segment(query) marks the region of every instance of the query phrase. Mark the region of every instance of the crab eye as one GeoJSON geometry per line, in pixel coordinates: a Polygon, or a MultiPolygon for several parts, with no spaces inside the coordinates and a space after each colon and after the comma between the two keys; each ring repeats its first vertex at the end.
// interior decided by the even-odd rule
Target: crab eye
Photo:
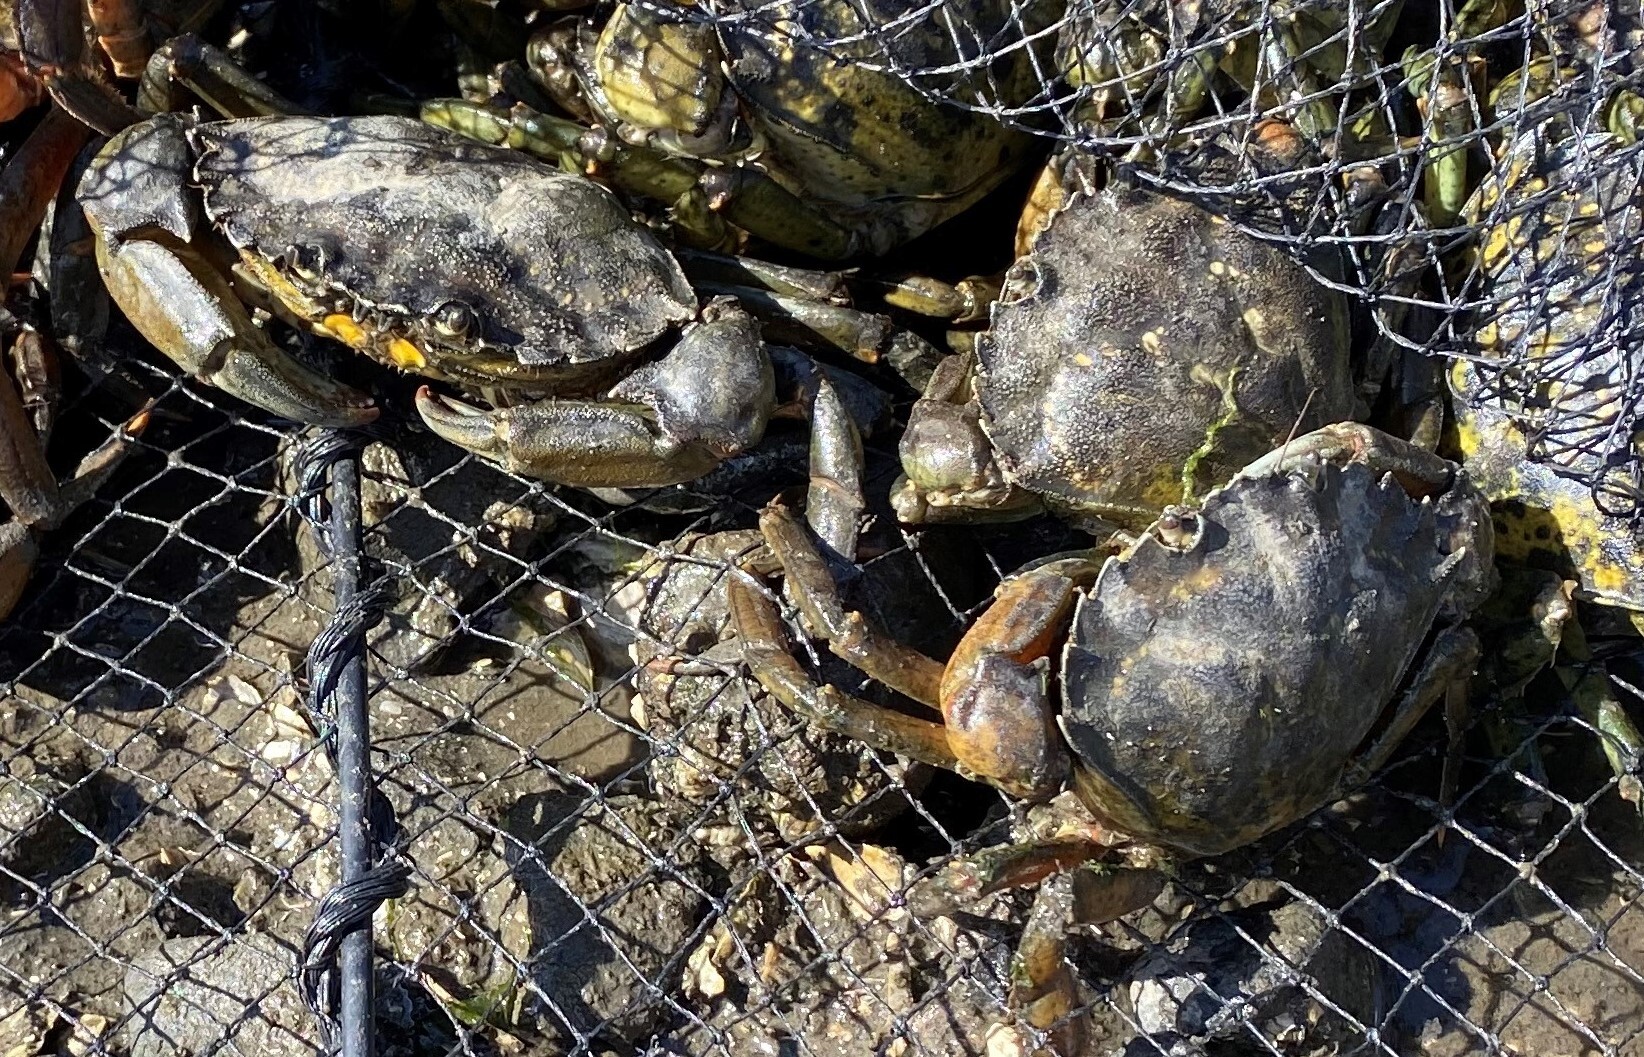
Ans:
{"type": "Polygon", "coordinates": [[[442,305],[432,313],[431,319],[436,330],[443,336],[455,339],[465,338],[477,330],[478,322],[475,312],[468,305],[455,301],[450,301],[442,305]]]}

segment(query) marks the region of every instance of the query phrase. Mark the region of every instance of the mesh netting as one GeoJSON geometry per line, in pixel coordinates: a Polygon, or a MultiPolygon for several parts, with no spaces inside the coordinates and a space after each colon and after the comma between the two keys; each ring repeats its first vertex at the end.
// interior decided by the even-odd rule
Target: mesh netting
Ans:
{"type": "MultiPolygon", "coordinates": [[[[905,525],[892,507],[903,427],[941,347],[974,348],[987,313],[911,314],[888,280],[1000,275],[1073,193],[1156,192],[1187,201],[1290,255],[1342,298],[1341,326],[1396,382],[1361,387],[1365,413],[1467,458],[1498,507],[1504,589],[1474,620],[1485,647],[1462,724],[1427,717],[1382,772],[1331,807],[1228,854],[1176,864],[1151,904],[1050,945],[1077,1001],[1045,1035],[1024,1022],[1018,952],[1040,924],[1033,885],[990,893],[935,914],[908,893],[955,864],[1039,832],[1037,810],[950,772],[817,729],[753,678],[729,621],[726,582],[742,568],[776,582],[758,516],[777,495],[803,508],[812,431],[791,413],[774,419],[760,446],[679,487],[590,492],[511,474],[424,429],[407,380],[269,320],[281,348],[370,390],[385,411],[359,440],[365,672],[380,854],[408,879],[362,902],[374,915],[377,1050],[394,1054],[1154,1054],[1644,1054],[1644,835],[1639,767],[1638,516],[1638,9],[1627,2],[1452,2],[873,0],[630,6],[624,16],[708,31],[735,73],[733,132],[664,150],[690,185],[622,185],[631,151],[658,143],[619,126],[577,79],[612,11],[447,0],[437,4],[242,3],[198,20],[155,6],[151,35],[196,28],[306,109],[325,113],[400,110],[441,95],[608,128],[555,146],[557,162],[611,183],[665,238],[811,265],[830,255],[858,268],[838,282],[906,340],[820,352],[842,390],[856,377],[884,391],[863,399],[865,526],[839,572],[845,601],[896,640],[945,658],[1012,570],[1091,541],[1055,515],[981,524],[905,525]],[[738,211],[784,163],[780,190],[823,220],[738,211]],[[817,162],[822,131],[858,149],[849,165],[817,162]],[[911,147],[871,139],[891,126],[911,147]]],[[[60,480],[151,402],[145,427],[87,501],[47,532],[0,647],[0,1053],[318,1054],[334,1043],[312,1010],[314,925],[342,880],[334,713],[313,709],[315,641],[348,655],[347,636],[324,638],[348,541],[327,540],[311,462],[316,435],[184,377],[115,311],[101,337],[95,296],[50,266],[51,230],[11,285],[7,332],[30,322],[68,351],[48,455],[60,480]]],[[[784,600],[796,656],[815,677],[878,704],[900,698],[809,639],[784,600]]],[[[656,87],[667,68],[617,50],[656,87]]],[[[0,127],[13,159],[32,119],[0,127]]]]}

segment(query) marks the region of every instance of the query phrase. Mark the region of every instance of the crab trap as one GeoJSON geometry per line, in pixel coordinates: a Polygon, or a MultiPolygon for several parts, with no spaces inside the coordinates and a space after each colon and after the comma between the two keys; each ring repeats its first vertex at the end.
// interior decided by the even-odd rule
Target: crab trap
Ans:
{"type": "Polygon", "coordinates": [[[8,262],[0,425],[0,1054],[33,1055],[1151,1055],[1644,1057],[1644,550],[1639,317],[1644,27],[1636,0],[713,0],[582,4],[579,0],[7,0],[0,24],[0,256],[8,262]]]}

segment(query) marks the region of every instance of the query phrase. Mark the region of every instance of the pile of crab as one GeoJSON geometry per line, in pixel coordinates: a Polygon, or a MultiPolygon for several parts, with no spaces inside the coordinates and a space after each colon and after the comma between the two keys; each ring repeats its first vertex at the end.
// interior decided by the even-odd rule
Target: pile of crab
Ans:
{"type": "MultiPolygon", "coordinates": [[[[246,72],[271,56],[248,6],[92,3],[15,0],[7,14],[0,252],[11,275],[35,248],[33,274],[9,285],[4,316],[17,387],[0,384],[0,486],[12,519],[0,529],[0,612],[15,604],[40,537],[103,482],[148,419],[143,404],[60,485],[46,456],[52,347],[79,352],[83,371],[119,374],[101,348],[110,306],[188,378],[282,421],[343,429],[401,417],[513,473],[614,503],[646,502],[761,457],[781,432],[806,438],[808,490],[768,498],[755,524],[680,536],[650,560],[637,649],[643,725],[689,727],[694,679],[737,673],[748,705],[799,715],[827,745],[865,748],[894,769],[765,772],[753,746],[689,745],[652,769],[658,793],[679,792],[681,762],[751,786],[776,844],[834,838],[841,811],[933,767],[994,788],[1019,809],[1019,838],[920,871],[901,900],[912,914],[939,918],[1005,889],[1037,884],[997,1025],[1018,1047],[1083,1052],[1080,986],[1062,943],[1066,930],[1146,908],[1177,865],[1243,848],[1332,804],[1376,776],[1440,702],[1456,737],[1468,699],[1515,701],[1537,674],[1555,670],[1604,741],[1622,793],[1637,799],[1641,740],[1603,674],[1604,642],[1644,622],[1639,281],[1638,28],[1625,3],[1471,0],[1454,13],[1399,3],[952,0],[916,10],[885,0],[513,8],[479,3],[315,5],[305,18],[379,22],[351,77],[246,72]],[[1051,518],[1086,536],[1082,549],[1046,551],[1005,578],[942,661],[914,649],[858,611],[863,532],[892,526],[927,553],[979,530],[1000,537],[1051,518]],[[845,690],[794,639],[819,642],[866,678],[845,690]],[[864,460],[889,444],[902,473],[875,493],[864,460]],[[315,365],[314,336],[366,355],[331,372],[315,365]],[[436,62],[394,63],[432,25],[436,62]],[[460,96],[415,91],[448,77],[460,96]]],[[[1429,790],[1444,802],[1458,779],[1447,763],[1429,790]]]]}

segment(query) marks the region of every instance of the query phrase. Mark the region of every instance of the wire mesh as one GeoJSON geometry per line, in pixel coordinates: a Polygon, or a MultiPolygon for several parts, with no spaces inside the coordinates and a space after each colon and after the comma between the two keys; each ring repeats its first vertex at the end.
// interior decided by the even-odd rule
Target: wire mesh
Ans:
{"type": "MultiPolygon", "coordinates": [[[[1024,1055],[1058,1047],[1094,1054],[1644,1054],[1644,833],[1635,717],[1644,671],[1625,586],[1591,578],[1637,565],[1637,458],[1637,5],[1621,2],[1323,3],[1310,0],[939,0],[629,5],[629,13],[712,28],[746,107],[813,104],[780,92],[849,75],[914,138],[942,129],[941,151],[896,162],[993,193],[921,239],[935,212],[885,212],[853,195],[885,172],[847,167],[791,186],[857,226],[864,278],[921,270],[950,281],[1006,269],[1021,206],[1048,151],[1069,151],[1056,173],[1181,196],[1294,255],[1325,283],[1404,350],[1412,406],[1444,388],[1453,404],[1445,437],[1505,504],[1502,539],[1519,530],[1510,505],[1593,504],[1585,520],[1556,522],[1585,591],[1505,574],[1502,605],[1476,621],[1487,647],[1458,751],[1435,716],[1368,785],[1308,819],[1224,856],[1179,864],[1151,905],[1106,924],[1075,926],[1059,951],[1079,1008],[1047,1037],[1022,1024],[1012,962],[1035,908],[1032,888],[982,895],[956,913],[924,915],[909,890],[957,861],[1033,832],[1039,816],[987,787],[814,728],[755,682],[728,627],[726,579],[760,558],[759,510],[807,484],[809,427],[775,420],[759,448],[684,486],[594,494],[508,473],[422,429],[405,386],[339,349],[268,324],[288,349],[371,388],[386,409],[359,457],[367,577],[385,608],[364,639],[374,779],[396,832],[385,855],[409,881],[375,913],[377,1049],[384,1053],[1024,1055]],[[954,113],[1019,130],[981,182],[988,140],[954,113]],[[943,103],[941,123],[886,85],[943,103]]],[[[152,396],[149,424],[93,496],[46,533],[24,597],[0,628],[0,1053],[309,1054],[329,1045],[303,997],[310,928],[341,878],[338,775],[314,712],[311,645],[334,614],[335,562],[306,507],[302,452],[312,435],[178,374],[114,312],[106,342],[83,343],[64,309],[96,310],[44,264],[7,302],[70,351],[49,456],[62,478],[152,396]]],[[[551,107],[562,81],[518,87],[527,27],[564,49],[613,16],[451,1],[435,5],[237,4],[201,29],[305,107],[332,113],[451,93],[460,68],[471,98],[551,107]]],[[[867,526],[844,572],[846,600],[894,638],[945,657],[1011,570],[1090,540],[1050,515],[1002,525],[903,526],[890,506],[900,429],[865,431],[867,526]]],[[[888,388],[898,426],[930,369],[918,354],[850,368],[888,388]]],[[[832,684],[878,702],[897,697],[799,634],[803,662],[832,684]]],[[[811,157],[778,118],[740,113],[768,167],[811,157]]],[[[692,239],[689,203],[623,190],[670,237],[692,239]]],[[[983,323],[929,324],[892,313],[896,322],[964,347],[983,323]]],[[[875,104],[806,119],[856,134],[875,104]]]]}

